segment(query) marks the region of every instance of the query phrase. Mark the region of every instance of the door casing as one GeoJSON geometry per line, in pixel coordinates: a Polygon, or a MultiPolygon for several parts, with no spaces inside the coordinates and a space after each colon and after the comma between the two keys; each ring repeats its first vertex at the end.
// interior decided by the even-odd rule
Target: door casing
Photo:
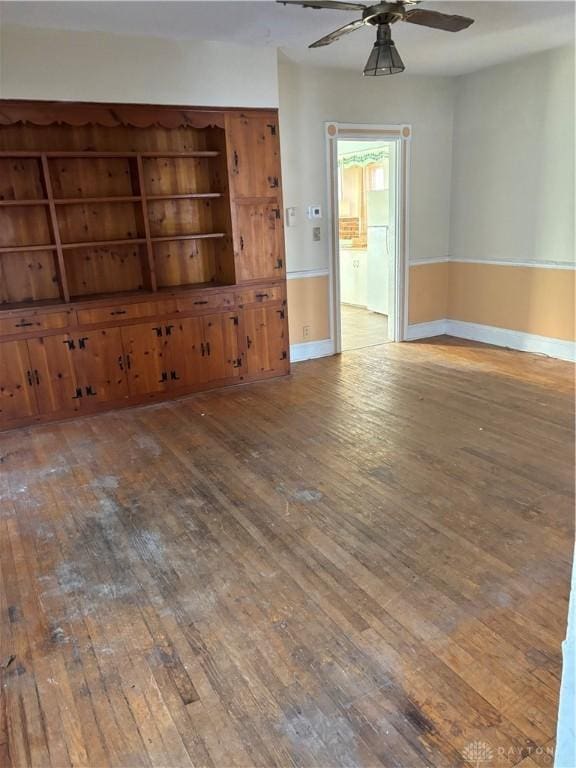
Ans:
{"type": "Polygon", "coordinates": [[[387,125],[356,124],[328,122],[325,126],[328,180],[329,216],[329,269],[330,291],[330,324],[331,338],[335,339],[335,353],[340,353],[342,349],[340,303],[339,216],[338,171],[337,145],[339,139],[397,142],[397,153],[396,174],[397,192],[395,266],[395,296],[393,340],[397,342],[405,340],[407,332],[408,316],[408,294],[409,272],[408,266],[409,192],[410,150],[412,130],[409,124],[387,125]]]}

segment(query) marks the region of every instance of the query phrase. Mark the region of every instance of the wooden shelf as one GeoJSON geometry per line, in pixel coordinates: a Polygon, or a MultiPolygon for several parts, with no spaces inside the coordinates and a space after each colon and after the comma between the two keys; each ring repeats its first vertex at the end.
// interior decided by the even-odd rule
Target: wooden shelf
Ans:
{"type": "Polygon", "coordinates": [[[177,152],[164,151],[152,152],[146,152],[138,153],[144,158],[205,158],[218,157],[221,153],[218,151],[212,151],[209,150],[205,151],[177,152]]]}
{"type": "Polygon", "coordinates": [[[0,253],[6,253],[17,252],[52,251],[57,250],[57,246],[54,244],[49,244],[45,245],[38,245],[16,246],[6,246],[0,247],[0,253]]]}
{"type": "Polygon", "coordinates": [[[135,158],[139,156],[146,158],[208,158],[220,156],[220,151],[205,150],[199,151],[179,152],[164,151],[146,152],[112,152],[90,151],[63,151],[59,152],[51,151],[46,152],[30,151],[0,151],[0,158],[40,158],[43,156],[50,158],[135,158]]]}
{"type": "Polygon", "coordinates": [[[42,206],[49,205],[49,201],[46,199],[29,199],[25,200],[0,200],[0,207],[35,206],[42,206]]]}
{"type": "Polygon", "coordinates": [[[98,247],[125,245],[138,245],[146,243],[146,238],[130,238],[128,239],[109,240],[97,241],[92,241],[72,243],[62,243],[62,249],[65,250],[98,247]]]}
{"type": "Polygon", "coordinates": [[[148,297],[153,298],[157,296],[157,292],[151,292],[143,287],[130,290],[124,290],[116,292],[110,291],[102,293],[84,294],[71,294],[71,303],[81,303],[85,305],[88,302],[117,301],[128,300],[138,297],[148,297]]]}
{"type": "Polygon", "coordinates": [[[176,194],[150,195],[146,196],[148,201],[174,200],[216,198],[222,197],[222,193],[212,192],[208,192],[204,193],[176,194]]]}
{"type": "Polygon", "coordinates": [[[109,197],[74,198],[54,199],[55,205],[69,205],[84,204],[107,203],[112,203],[141,202],[141,196],[113,196],[109,197]]]}
{"type": "Polygon", "coordinates": [[[191,293],[195,291],[210,289],[218,289],[235,287],[228,284],[216,281],[209,281],[211,282],[195,283],[184,283],[166,286],[159,286],[156,295],[170,293],[170,294],[187,292],[191,293]]]}
{"type": "Polygon", "coordinates": [[[203,234],[180,235],[153,237],[150,240],[154,243],[176,241],[180,241],[200,239],[214,239],[226,237],[226,233],[201,233],[203,234]]]}
{"type": "Polygon", "coordinates": [[[68,305],[65,305],[60,297],[59,298],[43,299],[32,299],[16,302],[10,302],[0,303],[0,311],[32,310],[39,309],[44,309],[52,307],[64,310],[68,309],[68,305]]]}

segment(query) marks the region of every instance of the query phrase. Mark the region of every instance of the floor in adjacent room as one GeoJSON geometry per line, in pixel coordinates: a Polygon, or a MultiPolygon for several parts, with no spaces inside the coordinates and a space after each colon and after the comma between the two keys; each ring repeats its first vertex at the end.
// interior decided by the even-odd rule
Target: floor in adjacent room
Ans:
{"type": "Polygon", "coordinates": [[[69,766],[262,766],[392,766],[551,765],[572,553],[573,424],[572,365],[551,359],[442,338],[425,343],[391,344],[293,366],[293,376],[172,402],[0,435],[0,766],[69,766]]]}
{"type": "Polygon", "coordinates": [[[345,304],[341,304],[342,351],[346,351],[363,348],[388,342],[388,317],[361,307],[345,304]]]}

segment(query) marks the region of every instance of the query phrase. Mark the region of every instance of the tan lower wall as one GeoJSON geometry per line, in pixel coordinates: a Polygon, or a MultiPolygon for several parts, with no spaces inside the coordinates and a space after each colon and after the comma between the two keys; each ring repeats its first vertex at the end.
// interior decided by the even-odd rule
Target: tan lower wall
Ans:
{"type": "Polygon", "coordinates": [[[291,279],[287,280],[287,291],[289,326],[290,340],[291,344],[322,340],[330,338],[330,312],[329,279],[328,275],[315,277],[291,279]],[[304,333],[304,328],[308,328],[308,335],[304,333]]]}
{"type": "MultiPolygon", "coordinates": [[[[573,270],[563,269],[454,262],[411,265],[409,275],[409,325],[448,318],[570,341],[575,339],[575,290],[576,274],[573,270]]],[[[329,276],[288,279],[288,302],[291,344],[330,338],[329,276]],[[309,327],[308,336],[304,335],[304,327],[309,327]]]]}
{"type": "Polygon", "coordinates": [[[447,318],[448,304],[449,263],[432,263],[412,265],[409,272],[409,290],[408,319],[409,324],[415,324],[447,318]]]}
{"type": "Polygon", "coordinates": [[[487,325],[569,341],[575,339],[575,274],[574,270],[547,268],[452,262],[449,273],[449,297],[447,318],[487,325]]]}

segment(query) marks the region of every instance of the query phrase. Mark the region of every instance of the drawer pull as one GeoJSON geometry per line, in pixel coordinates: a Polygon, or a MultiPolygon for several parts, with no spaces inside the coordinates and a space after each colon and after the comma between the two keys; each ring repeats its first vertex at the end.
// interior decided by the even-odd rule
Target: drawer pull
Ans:
{"type": "Polygon", "coordinates": [[[119,315],[123,315],[127,314],[127,310],[123,309],[119,310],[115,310],[110,312],[110,315],[114,316],[119,315]]]}
{"type": "Polygon", "coordinates": [[[195,306],[196,305],[205,305],[209,303],[207,300],[198,300],[193,302],[195,306]]]}
{"type": "Polygon", "coordinates": [[[254,295],[257,299],[261,300],[265,298],[269,298],[269,294],[265,293],[258,293],[254,295]]]}
{"type": "Polygon", "coordinates": [[[22,322],[16,324],[15,327],[17,328],[21,328],[33,326],[34,324],[33,322],[25,321],[20,321],[22,322]]]}

